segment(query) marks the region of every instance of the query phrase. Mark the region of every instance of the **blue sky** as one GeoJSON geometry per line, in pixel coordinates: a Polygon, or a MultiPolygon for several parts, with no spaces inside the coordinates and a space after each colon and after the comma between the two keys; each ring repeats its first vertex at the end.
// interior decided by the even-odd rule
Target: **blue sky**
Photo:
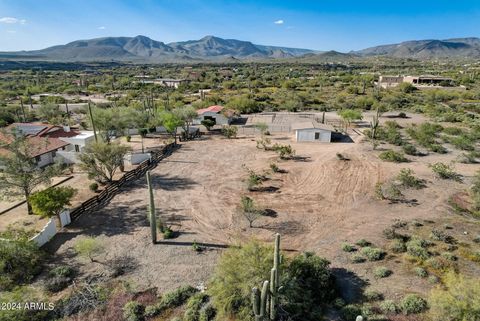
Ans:
{"type": "Polygon", "coordinates": [[[299,0],[295,1],[245,0],[241,1],[193,0],[0,0],[0,51],[39,49],[80,39],[110,36],[133,36],[141,34],[163,42],[197,39],[207,35],[251,41],[258,44],[275,45],[324,50],[350,51],[376,45],[393,43],[407,40],[430,39],[441,39],[472,36],[480,37],[480,0],[453,0],[347,1],[324,0],[310,1],[299,0]]]}

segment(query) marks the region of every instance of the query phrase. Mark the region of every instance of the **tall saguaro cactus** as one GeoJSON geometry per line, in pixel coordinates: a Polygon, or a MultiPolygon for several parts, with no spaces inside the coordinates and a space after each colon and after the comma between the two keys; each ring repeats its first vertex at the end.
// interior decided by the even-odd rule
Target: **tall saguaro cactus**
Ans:
{"type": "Polygon", "coordinates": [[[149,211],[148,215],[150,223],[152,243],[156,245],[157,239],[156,214],[155,209],[155,208],[153,191],[151,182],[150,171],[147,171],[146,174],[147,183],[149,192],[149,211]]]}
{"type": "Polygon", "coordinates": [[[252,290],[252,295],[253,309],[255,317],[255,321],[265,321],[270,320],[272,321],[276,319],[276,311],[278,299],[278,295],[280,280],[280,265],[281,261],[280,250],[280,235],[276,234],[275,238],[274,257],[274,263],[270,275],[270,281],[264,281],[261,292],[256,286],[252,290]]]}

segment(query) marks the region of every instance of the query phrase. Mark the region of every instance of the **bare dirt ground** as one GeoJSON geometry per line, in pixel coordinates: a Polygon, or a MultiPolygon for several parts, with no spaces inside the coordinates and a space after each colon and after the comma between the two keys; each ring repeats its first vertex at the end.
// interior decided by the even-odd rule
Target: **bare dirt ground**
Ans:
{"type": "MultiPolygon", "coordinates": [[[[84,235],[103,236],[107,251],[102,260],[127,255],[139,262],[139,269],[125,278],[131,279],[140,287],[158,286],[160,291],[174,288],[184,283],[195,284],[206,282],[214,268],[221,246],[254,237],[269,242],[275,233],[282,233],[284,250],[301,251],[313,251],[329,259],[338,275],[360,286],[370,285],[382,289],[388,297],[395,297],[407,292],[426,292],[426,281],[413,278],[411,272],[401,267],[401,257],[389,256],[382,264],[395,270],[393,277],[377,280],[372,277],[373,263],[352,264],[349,255],[339,250],[343,241],[352,243],[364,237],[378,246],[386,245],[381,231],[397,220],[430,220],[440,222],[457,221],[459,215],[453,214],[446,202],[454,192],[465,190],[476,169],[475,165],[457,164],[456,168],[464,177],[464,183],[434,179],[428,164],[439,161],[449,163],[456,153],[442,155],[434,154],[424,157],[410,157],[412,162],[404,164],[385,163],[377,157],[383,146],[374,152],[368,143],[360,143],[361,137],[352,137],[355,143],[293,143],[289,135],[273,135],[272,142],[292,144],[301,160],[279,161],[276,153],[262,151],[256,148],[255,139],[247,137],[231,140],[213,136],[182,144],[181,148],[159,164],[152,172],[157,207],[160,217],[176,231],[180,231],[180,236],[170,241],[176,245],[151,244],[146,217],[147,192],[144,180],[139,180],[114,198],[107,207],[89,215],[85,215],[49,245],[51,251],[56,251],[61,261],[79,264],[72,251],[73,244],[84,235]],[[400,168],[412,168],[418,177],[427,179],[427,189],[406,192],[407,202],[394,204],[375,199],[374,186],[397,175],[400,168]],[[252,229],[238,211],[241,195],[251,196],[259,206],[269,209],[270,215],[257,220],[252,229]],[[248,192],[246,188],[247,167],[259,172],[268,170],[271,162],[276,162],[285,173],[269,174],[270,179],[263,183],[266,191],[248,192]],[[190,246],[194,241],[208,243],[214,246],[208,251],[197,255],[190,246]],[[336,153],[341,153],[351,160],[343,162],[337,159],[336,153]]],[[[104,264],[80,263],[81,274],[88,275],[105,272],[104,264]]],[[[478,224],[467,221],[457,233],[474,235],[479,233],[478,224]]]]}

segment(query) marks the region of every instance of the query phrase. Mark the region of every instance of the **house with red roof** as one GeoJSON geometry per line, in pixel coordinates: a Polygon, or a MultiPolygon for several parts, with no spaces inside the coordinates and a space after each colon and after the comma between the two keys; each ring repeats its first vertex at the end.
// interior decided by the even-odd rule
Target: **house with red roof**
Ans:
{"type": "MultiPolygon", "coordinates": [[[[60,126],[41,123],[13,123],[5,128],[5,132],[0,134],[0,142],[4,144],[9,144],[19,135],[26,137],[30,149],[29,152],[31,157],[35,159],[38,167],[43,167],[51,164],[58,159],[65,163],[74,163],[78,160],[78,155],[86,145],[94,141],[94,136],[93,132],[85,131],[80,131],[72,129],[68,126],[60,126]]],[[[6,153],[9,151],[0,148],[0,153],[6,153]]]]}
{"type": "Polygon", "coordinates": [[[225,109],[224,108],[223,106],[215,105],[209,107],[197,110],[197,114],[198,114],[197,118],[193,121],[193,124],[201,124],[201,122],[208,119],[214,121],[214,124],[219,125],[227,125],[231,123],[232,118],[225,115],[221,112],[225,109]]]}

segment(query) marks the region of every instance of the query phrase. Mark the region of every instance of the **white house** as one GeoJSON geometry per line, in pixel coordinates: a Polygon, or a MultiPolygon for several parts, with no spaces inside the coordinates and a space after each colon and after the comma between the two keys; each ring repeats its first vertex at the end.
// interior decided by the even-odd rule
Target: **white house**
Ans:
{"type": "Polygon", "coordinates": [[[330,125],[318,123],[310,121],[305,122],[301,122],[292,124],[291,128],[295,133],[295,140],[298,142],[315,142],[313,141],[322,142],[331,142],[331,136],[335,129],[330,125]]]}
{"type": "Polygon", "coordinates": [[[207,120],[208,119],[213,121],[217,125],[226,125],[230,124],[231,120],[231,118],[227,117],[223,114],[221,113],[224,108],[223,106],[214,105],[207,108],[197,110],[198,118],[194,119],[193,124],[200,125],[203,120],[207,120]]]}

